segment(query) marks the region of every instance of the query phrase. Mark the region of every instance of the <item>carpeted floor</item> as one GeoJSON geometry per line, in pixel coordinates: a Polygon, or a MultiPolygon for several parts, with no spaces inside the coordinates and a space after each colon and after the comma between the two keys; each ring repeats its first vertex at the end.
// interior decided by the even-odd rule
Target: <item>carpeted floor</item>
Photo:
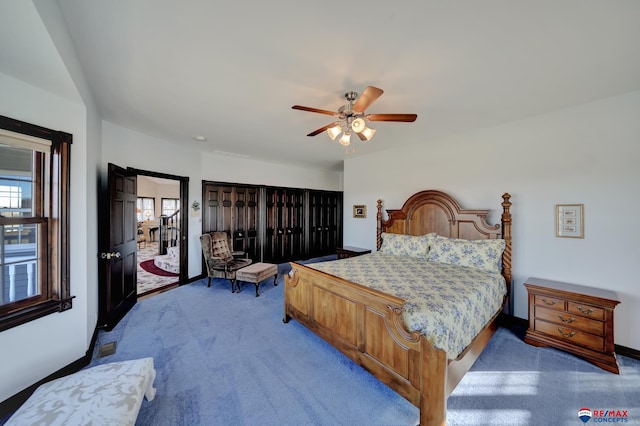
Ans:
{"type": "MultiPolygon", "coordinates": [[[[282,284],[274,287],[270,279],[262,284],[259,298],[251,290],[232,295],[225,280],[212,280],[211,289],[201,280],[140,301],[112,332],[99,332],[96,351],[101,344],[117,341],[117,354],[92,361],[92,365],[150,356],[155,359],[157,396],[152,402],[143,402],[137,425],[414,425],[418,423],[418,409],[364,371],[295,321],[282,323],[282,284]]],[[[628,424],[640,424],[640,361],[619,357],[621,375],[613,375],[580,359],[553,349],[537,348],[524,344],[518,334],[506,329],[499,329],[487,348],[448,400],[448,425],[583,425],[577,414],[580,408],[628,410],[628,424]]]]}

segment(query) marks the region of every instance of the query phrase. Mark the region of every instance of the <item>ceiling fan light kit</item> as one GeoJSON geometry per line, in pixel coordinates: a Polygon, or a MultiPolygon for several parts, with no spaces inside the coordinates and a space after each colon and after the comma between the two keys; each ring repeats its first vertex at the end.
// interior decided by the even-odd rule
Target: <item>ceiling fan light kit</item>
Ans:
{"type": "Polygon", "coordinates": [[[367,127],[363,118],[357,118],[351,122],[351,129],[357,133],[360,133],[367,127]]]}
{"type": "Polygon", "coordinates": [[[342,128],[340,125],[336,124],[336,125],[327,129],[327,133],[332,140],[335,140],[337,136],[341,133],[342,133],[342,128]]]}
{"type": "Polygon", "coordinates": [[[350,145],[350,138],[351,136],[349,131],[345,131],[339,141],[340,144],[346,147],[350,145]]]}
{"type": "Polygon", "coordinates": [[[371,128],[366,128],[365,129],[358,133],[364,137],[366,141],[370,140],[373,136],[375,134],[376,130],[371,128]]]}
{"type": "Polygon", "coordinates": [[[344,96],[348,103],[340,107],[337,112],[298,105],[294,105],[291,109],[295,109],[329,115],[336,117],[339,121],[329,124],[310,133],[306,136],[314,136],[325,131],[333,141],[342,133],[339,143],[347,148],[351,142],[351,133],[353,132],[357,134],[361,141],[369,141],[374,135],[377,130],[367,127],[367,121],[383,121],[412,122],[416,120],[417,114],[366,114],[365,110],[384,92],[380,89],[369,85],[359,97],[357,92],[353,91],[346,92],[344,96]]]}

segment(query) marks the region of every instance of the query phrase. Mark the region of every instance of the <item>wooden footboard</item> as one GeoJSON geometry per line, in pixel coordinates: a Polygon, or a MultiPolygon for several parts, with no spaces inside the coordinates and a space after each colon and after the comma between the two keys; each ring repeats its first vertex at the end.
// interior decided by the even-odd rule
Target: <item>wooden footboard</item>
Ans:
{"type": "Polygon", "coordinates": [[[425,425],[444,425],[446,421],[446,399],[463,375],[469,369],[496,329],[495,323],[484,330],[458,361],[449,362],[444,351],[434,348],[418,332],[408,333],[402,324],[401,315],[402,299],[382,293],[296,263],[291,263],[292,269],[291,274],[285,277],[284,300],[284,321],[288,322],[291,317],[297,320],[397,392],[420,409],[420,424],[425,425]]]}

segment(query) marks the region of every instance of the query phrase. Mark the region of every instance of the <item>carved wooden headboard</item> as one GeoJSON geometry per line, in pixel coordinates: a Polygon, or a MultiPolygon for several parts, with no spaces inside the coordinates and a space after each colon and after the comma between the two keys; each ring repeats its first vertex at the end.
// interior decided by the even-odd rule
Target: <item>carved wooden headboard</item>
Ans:
{"type": "Polygon", "coordinates": [[[502,257],[502,273],[509,289],[511,281],[511,231],[510,196],[507,192],[503,195],[501,224],[490,225],[485,221],[490,210],[476,210],[462,209],[456,200],[444,192],[433,190],[425,190],[412,195],[399,210],[386,210],[389,218],[383,222],[382,213],[382,200],[377,200],[377,250],[381,247],[383,232],[410,235],[422,235],[433,232],[441,236],[473,240],[504,238],[506,247],[502,257]]]}

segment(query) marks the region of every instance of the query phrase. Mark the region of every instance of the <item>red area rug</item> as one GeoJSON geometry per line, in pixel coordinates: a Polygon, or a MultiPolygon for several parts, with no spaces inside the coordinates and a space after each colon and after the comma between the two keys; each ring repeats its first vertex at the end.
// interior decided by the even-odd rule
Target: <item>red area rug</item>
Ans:
{"type": "Polygon", "coordinates": [[[140,267],[146,271],[153,274],[161,276],[170,277],[177,277],[180,275],[170,272],[166,271],[157,267],[154,263],[153,259],[149,259],[151,260],[144,261],[140,263],[140,267]]]}

